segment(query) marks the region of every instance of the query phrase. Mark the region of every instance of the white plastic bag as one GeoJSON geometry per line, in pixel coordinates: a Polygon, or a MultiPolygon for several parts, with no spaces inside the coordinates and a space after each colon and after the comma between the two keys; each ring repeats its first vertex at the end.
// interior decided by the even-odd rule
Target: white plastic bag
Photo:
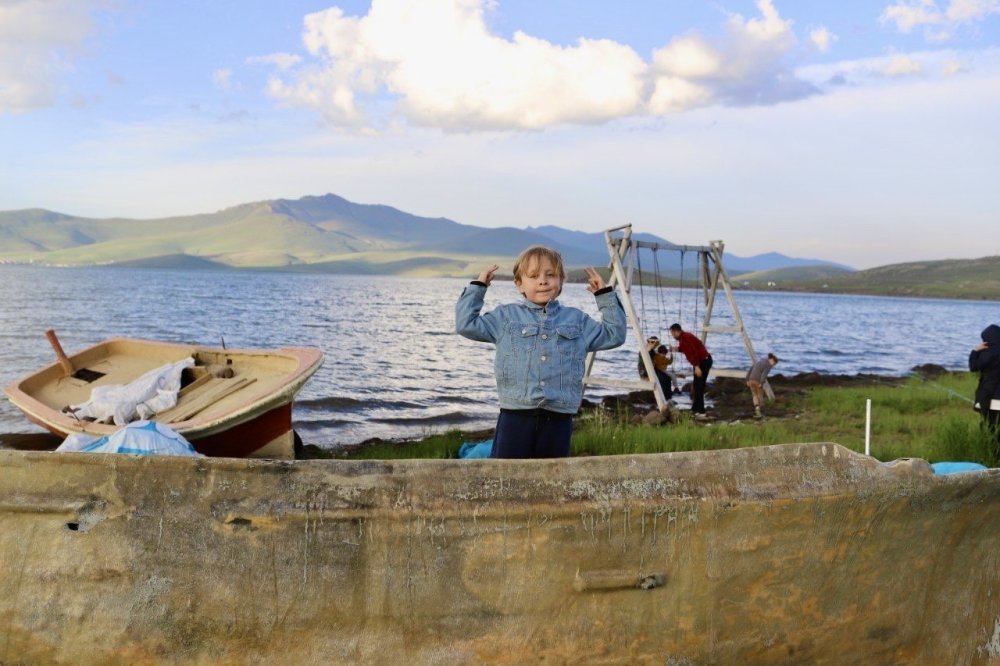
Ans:
{"type": "Polygon", "coordinates": [[[121,426],[138,419],[143,419],[170,408],[176,405],[183,369],[195,366],[195,360],[190,357],[180,361],[153,369],[128,384],[100,386],[93,388],[89,401],[70,407],[78,418],[90,418],[102,423],[114,423],[121,426]]]}

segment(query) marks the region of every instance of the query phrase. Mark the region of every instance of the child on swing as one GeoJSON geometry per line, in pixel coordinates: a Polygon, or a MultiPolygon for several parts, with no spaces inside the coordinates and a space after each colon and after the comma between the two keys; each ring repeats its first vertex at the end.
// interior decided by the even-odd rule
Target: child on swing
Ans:
{"type": "Polygon", "coordinates": [[[572,419],[581,405],[585,357],[588,352],[614,348],[623,344],[626,334],[625,311],[613,288],[605,286],[603,279],[593,268],[587,268],[588,290],[594,294],[601,314],[599,322],[575,307],[562,306],[558,301],[566,276],[562,259],[558,252],[544,246],[532,246],[522,252],[513,265],[514,283],[523,296],[521,302],[501,305],[482,315],[485,294],[499,267],[495,264],[485,270],[464,289],[456,305],[456,329],[459,334],[472,340],[496,344],[495,369],[500,408],[491,454],[495,458],[534,458],[569,456],[572,419]]]}

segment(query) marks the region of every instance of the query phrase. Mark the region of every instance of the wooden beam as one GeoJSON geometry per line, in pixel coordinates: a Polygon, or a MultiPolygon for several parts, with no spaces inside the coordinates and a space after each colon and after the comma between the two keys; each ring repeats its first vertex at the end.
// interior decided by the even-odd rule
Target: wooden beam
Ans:
{"type": "MultiPolygon", "coordinates": [[[[615,388],[654,391],[653,381],[633,380],[619,380],[608,378],[589,377],[584,379],[584,384],[591,386],[597,386],[609,388],[615,388]]],[[[658,381],[654,383],[658,384],[658,381]]]]}

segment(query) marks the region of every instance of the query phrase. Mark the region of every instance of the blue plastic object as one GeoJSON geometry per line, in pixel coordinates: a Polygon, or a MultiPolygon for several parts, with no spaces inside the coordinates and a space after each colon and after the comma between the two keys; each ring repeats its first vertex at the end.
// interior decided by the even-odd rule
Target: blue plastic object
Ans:
{"type": "Polygon", "coordinates": [[[493,443],[492,439],[483,441],[471,443],[467,442],[462,444],[458,452],[459,458],[467,459],[484,458],[489,458],[493,443]]]}
{"type": "Polygon", "coordinates": [[[200,457],[201,456],[185,438],[165,425],[151,421],[141,420],[129,424],[111,435],[100,438],[79,450],[83,452],[106,453],[121,453],[139,455],[168,455],[200,457]]]}
{"type": "Polygon", "coordinates": [[[938,462],[931,465],[935,474],[940,475],[952,474],[979,471],[989,469],[982,464],[971,462],[938,462]]]}

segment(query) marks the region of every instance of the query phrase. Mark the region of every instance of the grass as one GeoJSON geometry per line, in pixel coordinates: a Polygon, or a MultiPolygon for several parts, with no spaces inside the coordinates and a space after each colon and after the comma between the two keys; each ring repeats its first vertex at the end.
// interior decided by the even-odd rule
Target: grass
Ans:
{"type": "MultiPolygon", "coordinates": [[[[789,398],[782,406],[790,416],[754,421],[698,423],[681,414],[678,422],[659,426],[632,425],[626,415],[597,411],[578,420],[572,440],[573,455],[613,455],[723,449],[789,443],[834,442],[858,452],[864,452],[866,399],[872,399],[871,455],[883,461],[911,457],[932,461],[974,461],[993,467],[1000,465],[995,439],[981,428],[979,417],[966,399],[973,394],[976,377],[968,373],[951,373],[931,382],[912,378],[901,384],[858,387],[814,387],[802,395],[789,398]]],[[[455,457],[462,442],[470,438],[459,431],[408,442],[386,442],[360,447],[343,455],[356,459],[433,458],[455,457]]]]}
{"type": "Polygon", "coordinates": [[[452,431],[447,433],[425,437],[419,440],[398,442],[392,441],[381,441],[350,448],[342,452],[331,453],[327,451],[322,451],[316,454],[320,457],[342,457],[361,460],[383,460],[413,458],[430,459],[457,458],[459,449],[463,443],[469,439],[469,435],[459,431],[452,431]]]}

